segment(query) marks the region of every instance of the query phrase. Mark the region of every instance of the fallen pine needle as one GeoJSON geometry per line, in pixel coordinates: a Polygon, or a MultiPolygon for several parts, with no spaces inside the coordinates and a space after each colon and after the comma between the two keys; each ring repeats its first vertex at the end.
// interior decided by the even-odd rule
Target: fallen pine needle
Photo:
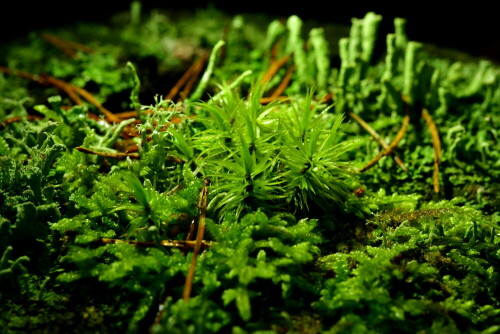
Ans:
{"type": "Polygon", "coordinates": [[[83,103],[80,96],[96,107],[100,111],[104,114],[107,121],[113,123],[118,123],[122,120],[104,107],[91,93],[84,89],[71,84],[67,82],[45,74],[39,75],[35,75],[25,72],[11,69],[6,67],[0,66],[0,72],[9,74],[13,74],[45,85],[51,85],[63,91],[78,105],[82,105],[83,103]]]}
{"type": "MultiPolygon", "coordinates": [[[[119,239],[103,238],[99,238],[98,242],[105,244],[125,243],[140,247],[154,247],[159,243],[152,241],[143,241],[127,240],[119,239]]],[[[159,244],[164,247],[191,248],[195,249],[196,241],[169,240],[160,240],[159,244]]],[[[201,247],[210,247],[214,243],[202,240],[201,247]]]]}
{"type": "Polygon", "coordinates": [[[276,89],[270,96],[272,98],[276,98],[280,96],[281,96],[284,91],[288,86],[291,80],[292,75],[295,69],[295,65],[292,65],[287,71],[283,79],[279,85],[276,89]]]}
{"type": "Polygon", "coordinates": [[[427,110],[423,108],[422,116],[426,122],[430,130],[434,149],[434,165],[433,178],[434,192],[438,194],[440,190],[439,177],[439,167],[441,155],[441,145],[438,131],[436,125],[427,110]]]}
{"type": "Polygon", "coordinates": [[[77,54],[77,51],[81,51],[87,53],[91,53],[95,51],[93,49],[85,45],[78,43],[66,40],[51,34],[43,33],[42,32],[41,37],[45,40],[59,49],[64,53],[72,58],[76,58],[77,54]]]}
{"type": "Polygon", "coordinates": [[[34,121],[43,119],[43,117],[35,115],[27,115],[25,116],[17,116],[9,118],[2,122],[0,122],[0,127],[5,127],[9,124],[22,121],[25,119],[29,121],[34,121]]]}
{"type": "Polygon", "coordinates": [[[207,57],[204,53],[200,58],[191,65],[182,76],[170,90],[164,99],[167,100],[173,100],[175,96],[179,93],[180,89],[187,84],[192,77],[196,77],[202,70],[207,58],[207,57]]]}
{"type": "MultiPolygon", "coordinates": [[[[381,145],[385,152],[386,151],[390,148],[389,147],[385,142],[371,126],[364,121],[361,117],[356,114],[352,112],[349,112],[350,117],[356,120],[360,125],[362,127],[381,145]]],[[[393,152],[391,153],[394,153],[394,159],[399,166],[406,172],[408,171],[408,170],[401,158],[400,158],[393,152]]]]}
{"type": "Polygon", "coordinates": [[[208,186],[210,182],[208,178],[205,178],[204,182],[204,186],[201,190],[198,203],[199,213],[198,225],[198,229],[195,242],[195,245],[189,270],[186,279],[183,293],[183,297],[184,301],[189,301],[191,293],[194,276],[196,265],[197,257],[200,251],[203,240],[205,228],[205,219],[208,197],[208,186]]]}
{"type": "Polygon", "coordinates": [[[397,146],[403,137],[405,133],[410,120],[410,116],[408,111],[407,111],[404,117],[402,125],[395,138],[394,139],[384,151],[380,153],[374,158],[367,163],[363,168],[361,168],[359,172],[363,172],[374,166],[381,158],[388,155],[392,153],[392,152],[397,146]]]}
{"type": "Polygon", "coordinates": [[[290,56],[287,55],[277,60],[273,61],[261,80],[261,84],[264,85],[271,80],[272,77],[277,73],[279,69],[285,65],[289,60],[290,56]]]}
{"type": "Polygon", "coordinates": [[[119,159],[126,159],[127,157],[133,159],[139,159],[140,157],[138,153],[119,153],[107,152],[97,151],[82,147],[76,147],[77,150],[83,153],[96,155],[108,158],[119,159]]]}

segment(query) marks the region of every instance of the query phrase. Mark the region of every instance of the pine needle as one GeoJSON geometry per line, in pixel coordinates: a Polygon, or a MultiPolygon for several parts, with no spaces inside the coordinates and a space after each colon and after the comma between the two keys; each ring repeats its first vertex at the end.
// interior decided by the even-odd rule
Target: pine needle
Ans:
{"type": "MultiPolygon", "coordinates": [[[[188,86],[188,84],[191,89],[199,75],[207,59],[207,55],[203,54],[200,58],[195,61],[186,71],[182,76],[170,90],[166,96],[164,100],[173,100],[177,95],[183,86],[188,86]],[[193,77],[194,78],[194,82],[191,82],[193,77]]],[[[185,96],[189,93],[186,88],[185,88],[181,95],[185,96]]]]}
{"type": "MultiPolygon", "coordinates": [[[[153,247],[159,244],[154,241],[144,241],[128,240],[118,239],[104,238],[100,238],[98,241],[103,244],[108,244],[125,243],[133,245],[139,247],[153,247]]],[[[163,247],[188,248],[192,248],[194,249],[196,245],[196,241],[169,240],[162,240],[158,243],[163,247]]],[[[213,242],[203,241],[201,243],[201,247],[209,247],[213,245],[213,242]]]]}
{"type": "Polygon", "coordinates": [[[77,58],[77,51],[81,51],[87,53],[91,53],[95,51],[93,49],[85,45],[78,43],[66,40],[51,34],[43,33],[41,34],[41,38],[53,45],[59,49],[65,54],[73,58],[77,58]]]}
{"type": "Polygon", "coordinates": [[[380,153],[374,158],[367,163],[364,167],[359,170],[359,172],[363,172],[374,166],[381,158],[388,155],[392,153],[392,152],[397,146],[401,140],[403,138],[410,120],[410,116],[408,111],[407,111],[404,117],[402,126],[401,127],[393,141],[390,143],[387,149],[380,153]]]}
{"type": "Polygon", "coordinates": [[[0,128],[6,127],[9,124],[22,121],[25,119],[29,121],[34,121],[38,120],[43,119],[43,117],[35,115],[28,115],[24,116],[17,116],[9,118],[2,122],[0,122],[0,128]]]}
{"type": "Polygon", "coordinates": [[[274,75],[289,61],[290,57],[291,56],[287,55],[277,60],[271,62],[271,64],[261,80],[261,84],[264,85],[271,80],[274,75]]]}
{"type": "MultiPolygon", "coordinates": [[[[349,112],[350,117],[356,120],[360,125],[362,127],[381,145],[384,150],[385,151],[389,150],[389,147],[376,131],[359,116],[353,112],[349,112]]],[[[394,155],[394,159],[399,166],[406,172],[408,171],[408,170],[401,158],[391,151],[394,155]]]]}
{"type": "Polygon", "coordinates": [[[190,298],[196,265],[197,257],[200,251],[203,240],[205,228],[205,221],[206,211],[208,200],[208,186],[210,182],[209,178],[205,178],[204,182],[204,186],[200,193],[198,204],[199,214],[198,225],[198,229],[196,237],[195,244],[190,267],[186,278],[183,295],[183,299],[187,302],[190,298]]]}
{"type": "Polygon", "coordinates": [[[438,131],[436,125],[427,110],[423,108],[422,116],[426,122],[430,130],[434,149],[434,165],[433,178],[434,192],[438,194],[440,190],[439,177],[439,167],[441,155],[441,145],[438,131]]]}
{"type": "Polygon", "coordinates": [[[108,158],[119,159],[127,159],[125,158],[138,159],[140,157],[138,153],[119,153],[107,152],[97,151],[82,147],[76,147],[77,150],[83,153],[96,155],[108,158]]]}
{"type": "Polygon", "coordinates": [[[282,95],[284,91],[288,86],[291,80],[292,75],[295,69],[295,65],[292,65],[287,71],[283,79],[279,85],[270,96],[272,98],[277,98],[282,95]]]}

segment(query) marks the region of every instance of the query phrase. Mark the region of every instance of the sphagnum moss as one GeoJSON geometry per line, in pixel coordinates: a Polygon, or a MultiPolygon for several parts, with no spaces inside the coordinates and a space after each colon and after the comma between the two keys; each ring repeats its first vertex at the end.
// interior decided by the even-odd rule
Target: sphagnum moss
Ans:
{"type": "Polygon", "coordinates": [[[500,330],[498,204],[500,87],[498,66],[488,61],[460,62],[434,56],[431,49],[405,35],[405,19],[395,19],[395,32],[385,37],[377,33],[382,17],[373,13],[354,20],[350,34],[339,40],[339,55],[334,54],[327,28],[315,27],[308,32],[298,15],[262,27],[244,14],[231,18],[213,9],[183,16],[160,12],[142,13],[139,1],[133,4],[127,21],[108,26],[82,24],[70,30],[54,30],[5,46],[0,63],[0,239],[1,327],[8,333],[30,332],[231,333],[389,333],[396,332],[493,333],[500,330]],[[376,59],[374,48],[386,42],[386,54],[376,59]]]}

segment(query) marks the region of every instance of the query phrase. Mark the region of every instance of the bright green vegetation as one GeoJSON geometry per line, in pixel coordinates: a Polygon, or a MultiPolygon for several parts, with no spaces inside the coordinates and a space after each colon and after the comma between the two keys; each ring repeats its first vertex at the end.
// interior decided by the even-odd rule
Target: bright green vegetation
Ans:
{"type": "Polygon", "coordinates": [[[177,15],[156,11],[142,14],[136,2],[130,12],[116,16],[110,26],[82,24],[42,36],[36,33],[0,49],[0,327],[7,333],[430,333],[496,333],[500,331],[500,137],[500,67],[491,62],[421,44],[405,35],[405,20],[396,19],[394,33],[382,37],[376,32],[382,17],[372,13],[353,21],[350,32],[313,26],[293,15],[284,21],[242,16],[230,17],[213,10],[177,15]],[[399,144],[373,167],[359,172],[372,158],[385,151],[354,119],[360,116],[388,144],[395,138],[406,117],[410,120],[399,144]],[[190,90],[166,100],[167,93],[192,64],[205,64],[190,90]],[[200,255],[195,253],[191,247],[199,224],[206,224],[200,255]],[[192,286],[185,281],[195,254],[197,258],[192,286]],[[103,107],[115,113],[134,110],[127,116],[102,115],[103,107]],[[421,116],[426,109],[435,124],[435,132],[421,116]],[[291,79],[284,91],[272,94],[289,75],[291,79]],[[47,43],[51,35],[62,39],[63,46],[47,43]],[[192,287],[189,299],[182,297],[186,284],[192,287]],[[392,159],[396,153],[405,164],[403,169],[392,159]],[[88,90],[99,103],[92,102],[81,89],[88,90]],[[440,149],[432,138],[436,132],[440,139],[440,149]],[[85,44],[76,47],[67,41],[85,44]]]}

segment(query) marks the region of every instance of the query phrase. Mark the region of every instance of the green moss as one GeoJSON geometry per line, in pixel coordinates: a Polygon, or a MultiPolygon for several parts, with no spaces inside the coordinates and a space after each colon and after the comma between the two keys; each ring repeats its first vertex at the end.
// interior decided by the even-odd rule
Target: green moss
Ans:
{"type": "Polygon", "coordinates": [[[111,25],[84,24],[47,33],[81,44],[75,53],[66,53],[35,34],[4,47],[0,60],[0,271],[1,294],[0,325],[8,333],[35,332],[308,333],[379,333],[392,332],[495,333],[500,327],[499,177],[500,69],[496,64],[436,49],[407,37],[403,18],[394,20],[394,33],[381,37],[377,31],[382,17],[374,13],[353,20],[351,30],[314,26],[294,15],[284,22],[246,15],[230,17],[214,9],[179,14],[157,11],[142,14],[140,2],[134,2],[129,13],[118,14],[111,25]],[[372,158],[385,151],[350,116],[354,113],[362,118],[388,143],[396,136],[406,113],[411,119],[396,151],[408,170],[401,169],[389,155],[368,170],[359,172],[372,158]],[[165,101],[167,92],[194,62],[208,58],[187,91],[165,101]],[[437,156],[430,131],[421,115],[426,108],[435,123],[441,147],[437,156]],[[201,252],[194,263],[193,241],[198,223],[206,226],[201,252]],[[116,124],[103,116],[103,109],[115,112],[134,111],[116,124]],[[192,261],[196,266],[189,300],[185,297],[184,288],[192,261]],[[435,157],[439,156],[439,193],[433,189],[435,157]],[[280,59],[287,61],[269,78],[269,71],[280,59]],[[291,80],[283,90],[277,88],[287,77],[291,80]],[[387,51],[376,59],[375,48],[387,51]],[[341,63],[336,69],[337,50],[341,63]]]}

